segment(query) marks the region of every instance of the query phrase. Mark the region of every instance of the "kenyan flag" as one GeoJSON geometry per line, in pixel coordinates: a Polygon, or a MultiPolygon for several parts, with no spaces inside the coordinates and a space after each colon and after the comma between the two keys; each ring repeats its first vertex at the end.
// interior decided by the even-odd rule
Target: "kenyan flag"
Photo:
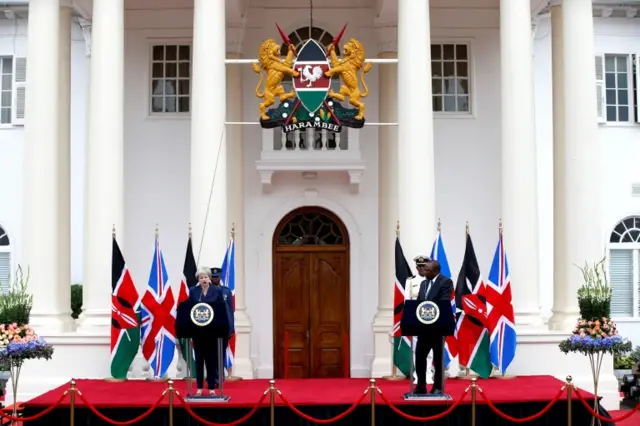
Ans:
{"type": "Polygon", "coordinates": [[[485,378],[489,377],[492,371],[492,365],[490,360],[489,339],[486,317],[486,301],[482,289],[485,285],[482,279],[473,244],[470,235],[466,233],[466,247],[461,268],[458,277],[455,292],[457,312],[456,335],[458,343],[458,351],[459,363],[477,373],[480,377],[485,378]]]}
{"type": "Polygon", "coordinates": [[[395,268],[396,274],[394,294],[394,325],[393,330],[394,334],[393,355],[393,363],[402,373],[405,377],[409,377],[412,352],[409,337],[401,335],[400,324],[404,307],[406,282],[413,275],[404,255],[399,239],[397,237],[395,245],[395,268]]]}
{"type": "Polygon", "coordinates": [[[314,40],[310,38],[303,46],[298,53],[296,60],[294,64],[294,69],[299,72],[299,76],[293,79],[293,86],[302,106],[310,113],[315,113],[323,104],[327,96],[331,81],[325,74],[329,69],[329,64],[324,49],[314,40]]]}
{"type": "MultiPolygon", "coordinates": [[[[193,252],[192,239],[190,234],[188,241],[183,268],[183,280],[181,281],[177,305],[189,299],[189,295],[190,289],[198,284],[198,280],[196,277],[197,270],[196,261],[193,252]]],[[[179,349],[182,359],[186,361],[188,357],[188,352],[191,352],[191,361],[190,370],[192,379],[196,377],[195,373],[196,369],[193,348],[191,348],[191,351],[187,351],[188,345],[191,345],[191,339],[178,339],[179,349]]]]}
{"type": "Polygon", "coordinates": [[[112,246],[112,304],[111,327],[111,376],[116,379],[126,379],[129,368],[137,354],[140,343],[139,312],[139,295],[127,267],[121,251],[114,236],[112,246]]]}

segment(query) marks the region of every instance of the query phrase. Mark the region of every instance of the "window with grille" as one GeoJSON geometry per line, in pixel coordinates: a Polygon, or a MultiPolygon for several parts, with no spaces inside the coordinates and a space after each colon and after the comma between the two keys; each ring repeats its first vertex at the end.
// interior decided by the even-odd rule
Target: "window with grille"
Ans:
{"type": "Polygon", "coordinates": [[[610,236],[609,247],[609,266],[610,284],[612,289],[611,312],[613,318],[635,318],[640,317],[640,216],[633,216],[620,221],[615,227],[610,236]]]}
{"type": "Polygon", "coordinates": [[[0,288],[2,292],[7,292],[10,286],[11,270],[11,247],[9,238],[5,230],[0,225],[0,288]]]}
{"type": "Polygon", "coordinates": [[[10,125],[19,126],[24,125],[25,113],[26,81],[26,58],[22,57],[0,57],[0,125],[10,125]]]}
{"type": "Polygon", "coordinates": [[[191,63],[191,45],[153,45],[151,53],[151,77],[150,100],[150,114],[157,114],[190,113],[191,63]]]}
{"type": "Polygon", "coordinates": [[[458,44],[445,43],[431,45],[432,91],[433,113],[458,113],[467,114],[471,113],[470,100],[470,52],[469,45],[462,43],[458,44]]]}
{"type": "Polygon", "coordinates": [[[638,107],[638,96],[637,89],[640,73],[638,65],[638,54],[605,54],[595,56],[597,104],[597,110],[599,121],[606,122],[635,123],[639,122],[638,107]]]}

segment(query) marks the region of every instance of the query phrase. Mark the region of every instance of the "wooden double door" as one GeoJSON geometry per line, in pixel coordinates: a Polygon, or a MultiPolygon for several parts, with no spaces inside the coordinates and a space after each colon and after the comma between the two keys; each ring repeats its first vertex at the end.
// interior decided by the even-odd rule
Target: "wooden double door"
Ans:
{"type": "Polygon", "coordinates": [[[289,246],[274,250],[274,365],[276,378],[325,378],[348,377],[349,355],[349,267],[348,246],[289,246]]]}

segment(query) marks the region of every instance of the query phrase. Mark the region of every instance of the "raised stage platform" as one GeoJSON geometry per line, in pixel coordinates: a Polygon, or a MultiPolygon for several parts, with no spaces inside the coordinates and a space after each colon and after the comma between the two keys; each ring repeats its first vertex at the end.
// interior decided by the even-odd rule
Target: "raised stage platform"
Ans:
{"type": "MultiPolygon", "coordinates": [[[[371,392],[364,393],[372,387],[369,379],[283,379],[274,382],[282,397],[275,393],[275,425],[307,425],[314,424],[307,416],[319,419],[329,419],[340,415],[332,425],[372,425],[371,392]]],[[[478,380],[475,407],[476,426],[515,424],[508,417],[523,418],[535,415],[550,406],[547,412],[525,424],[530,425],[567,425],[567,391],[560,392],[565,383],[549,376],[526,376],[517,378],[478,380]],[[496,410],[502,411],[507,417],[497,415],[496,410]]],[[[74,414],[74,426],[98,426],[112,424],[101,416],[120,422],[131,420],[152,411],[134,425],[169,426],[169,400],[167,394],[160,400],[168,382],[138,381],[115,382],[78,379],[74,414]]],[[[452,396],[452,401],[404,401],[403,396],[408,390],[408,380],[392,381],[377,379],[375,383],[375,425],[415,425],[429,420],[416,418],[448,413],[430,421],[429,425],[472,425],[472,400],[469,379],[448,379],[446,391],[452,396]]],[[[173,415],[173,424],[177,426],[196,425],[215,423],[271,426],[269,391],[269,380],[246,380],[226,382],[225,393],[232,398],[226,403],[190,403],[187,410],[180,399],[186,395],[186,382],[176,379],[173,415]],[[243,423],[234,423],[244,418],[243,423]],[[195,420],[193,414],[201,419],[195,420]]],[[[56,409],[37,419],[25,421],[29,426],[68,426],[70,422],[70,401],[67,395],[56,409]]],[[[28,418],[37,414],[57,403],[69,384],[65,384],[24,404],[23,415],[28,418]]],[[[580,402],[574,399],[572,406],[573,426],[589,426],[591,418],[580,402]]],[[[592,402],[593,395],[581,390],[582,397],[592,402]]]]}

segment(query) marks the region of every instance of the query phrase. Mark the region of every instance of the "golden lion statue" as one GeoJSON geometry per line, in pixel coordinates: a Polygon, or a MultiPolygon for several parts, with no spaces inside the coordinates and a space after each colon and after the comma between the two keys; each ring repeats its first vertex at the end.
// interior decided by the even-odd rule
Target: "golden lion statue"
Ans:
{"type": "Polygon", "coordinates": [[[256,62],[252,64],[253,70],[260,75],[260,80],[255,91],[255,96],[264,100],[260,105],[261,120],[269,120],[270,118],[266,113],[266,109],[275,103],[275,97],[279,97],[280,102],[290,99],[295,98],[296,95],[294,90],[287,93],[281,83],[286,74],[288,76],[298,77],[299,73],[292,68],[295,52],[295,46],[289,45],[288,53],[284,61],[280,57],[281,46],[274,39],[268,39],[262,43],[258,54],[259,66],[256,62]],[[262,94],[259,90],[264,80],[265,84],[264,90],[262,94]],[[266,81],[262,71],[263,69],[266,73],[266,81]]]}
{"type": "Polygon", "coordinates": [[[351,39],[343,46],[343,59],[340,59],[335,52],[335,45],[328,45],[328,52],[330,56],[330,69],[324,74],[330,78],[337,74],[341,77],[342,83],[338,93],[329,89],[328,96],[343,102],[347,96],[349,99],[349,103],[358,109],[358,113],[353,119],[362,121],[364,117],[365,105],[360,99],[368,96],[368,88],[364,80],[364,73],[371,71],[371,63],[365,63],[365,52],[362,44],[357,39],[351,39]],[[357,73],[361,68],[360,80],[364,90],[360,91],[359,83],[357,73]]]}

